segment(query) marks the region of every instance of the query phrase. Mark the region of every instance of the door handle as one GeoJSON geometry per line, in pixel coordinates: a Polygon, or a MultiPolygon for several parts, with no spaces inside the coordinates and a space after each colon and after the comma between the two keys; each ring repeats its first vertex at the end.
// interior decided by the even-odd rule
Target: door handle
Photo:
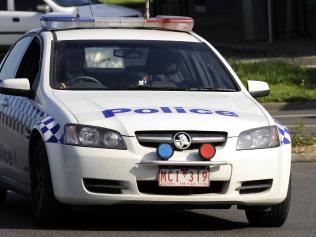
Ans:
{"type": "Polygon", "coordinates": [[[14,22],[20,22],[20,18],[18,17],[13,17],[12,20],[14,22]]]}
{"type": "Polygon", "coordinates": [[[0,101],[0,105],[4,107],[6,107],[10,104],[9,103],[7,99],[4,99],[0,101]]]}

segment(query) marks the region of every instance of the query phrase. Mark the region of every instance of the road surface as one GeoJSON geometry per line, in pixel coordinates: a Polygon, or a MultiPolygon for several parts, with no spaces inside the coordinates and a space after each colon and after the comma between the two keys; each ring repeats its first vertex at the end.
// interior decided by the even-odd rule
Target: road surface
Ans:
{"type": "Polygon", "coordinates": [[[166,209],[155,210],[141,209],[106,211],[93,211],[77,213],[67,220],[63,226],[54,226],[53,228],[39,229],[33,224],[30,212],[30,204],[28,200],[15,194],[10,193],[8,200],[0,209],[0,237],[13,237],[17,236],[26,237],[46,236],[50,237],[56,236],[79,237],[83,236],[94,237],[124,237],[128,236],[147,237],[159,236],[164,237],[196,237],[213,236],[254,237],[252,236],[275,237],[281,236],[288,237],[295,237],[299,236],[310,237],[316,237],[316,163],[294,163],[292,172],[293,182],[292,204],[291,209],[287,223],[282,228],[253,228],[249,226],[243,212],[234,208],[230,210],[205,210],[183,211],[169,211],[166,209]]]}

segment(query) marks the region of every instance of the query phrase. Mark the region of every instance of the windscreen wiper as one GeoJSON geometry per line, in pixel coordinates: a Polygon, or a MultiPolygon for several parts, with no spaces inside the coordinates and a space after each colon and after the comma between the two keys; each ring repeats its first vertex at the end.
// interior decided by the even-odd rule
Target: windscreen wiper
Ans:
{"type": "Polygon", "coordinates": [[[235,92],[237,91],[233,89],[221,88],[205,87],[200,87],[202,88],[190,88],[187,90],[192,91],[207,91],[222,92],[235,92]]]}
{"type": "Polygon", "coordinates": [[[182,91],[187,90],[183,88],[167,87],[157,87],[141,86],[130,86],[132,87],[128,87],[127,90],[149,90],[166,91],[182,91]]]}

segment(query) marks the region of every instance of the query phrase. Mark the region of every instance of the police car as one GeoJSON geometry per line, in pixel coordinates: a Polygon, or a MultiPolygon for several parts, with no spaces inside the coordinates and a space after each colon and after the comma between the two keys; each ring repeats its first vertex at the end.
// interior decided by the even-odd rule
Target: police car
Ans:
{"type": "Polygon", "coordinates": [[[3,203],[8,189],[31,197],[33,215],[38,224],[46,223],[56,217],[65,206],[86,206],[126,204],[173,205],[184,208],[230,208],[233,204],[244,211],[251,224],[263,226],[281,226],[286,220],[290,204],[291,184],[290,180],[291,158],[291,140],[288,129],[276,121],[254,98],[269,95],[269,87],[265,82],[249,81],[247,90],[223,57],[204,39],[192,32],[193,19],[184,17],[158,16],[154,18],[83,18],[65,15],[47,15],[42,17],[42,29],[30,31],[16,42],[1,64],[0,79],[0,196],[3,203]]]}

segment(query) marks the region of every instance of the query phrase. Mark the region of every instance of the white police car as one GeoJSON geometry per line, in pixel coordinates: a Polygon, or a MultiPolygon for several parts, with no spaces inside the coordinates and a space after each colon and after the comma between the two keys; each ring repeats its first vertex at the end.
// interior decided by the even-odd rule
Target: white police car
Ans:
{"type": "Polygon", "coordinates": [[[43,28],[29,32],[16,42],[1,64],[0,105],[0,196],[3,203],[7,189],[31,196],[33,215],[40,224],[54,217],[64,204],[76,206],[127,204],[178,205],[183,207],[228,208],[233,205],[245,210],[248,219],[253,225],[280,226],[286,221],[290,203],[291,140],[287,129],[272,118],[269,114],[253,97],[266,96],[269,91],[268,84],[249,80],[247,90],[221,55],[206,41],[192,32],[193,19],[181,17],[160,17],[144,19],[118,18],[114,19],[90,18],[78,18],[70,16],[43,16],[42,21],[43,28]]]}

